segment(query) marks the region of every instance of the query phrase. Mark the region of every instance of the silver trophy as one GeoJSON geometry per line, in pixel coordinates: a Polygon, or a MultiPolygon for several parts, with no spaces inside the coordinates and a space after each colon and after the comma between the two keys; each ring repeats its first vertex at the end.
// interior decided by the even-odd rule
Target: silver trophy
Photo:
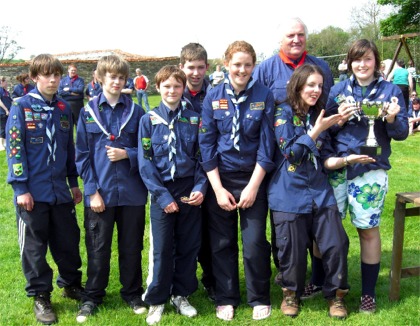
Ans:
{"type": "Polygon", "coordinates": [[[361,102],[356,102],[356,107],[357,109],[354,114],[358,119],[363,118],[367,118],[368,120],[369,130],[365,145],[361,146],[361,154],[367,155],[371,157],[377,156],[381,155],[381,147],[378,143],[375,136],[374,129],[374,124],[376,119],[384,119],[386,115],[389,102],[381,102],[379,101],[373,102],[365,100],[361,102]]]}

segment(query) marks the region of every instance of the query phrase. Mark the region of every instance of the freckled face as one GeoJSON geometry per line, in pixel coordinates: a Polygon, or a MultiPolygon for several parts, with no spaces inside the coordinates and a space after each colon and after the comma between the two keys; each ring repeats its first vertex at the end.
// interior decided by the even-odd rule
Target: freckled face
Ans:
{"type": "Polygon", "coordinates": [[[233,87],[237,93],[245,89],[247,84],[251,77],[255,65],[252,57],[250,54],[243,52],[237,52],[232,55],[231,60],[225,64],[229,70],[229,76],[233,87]]]}

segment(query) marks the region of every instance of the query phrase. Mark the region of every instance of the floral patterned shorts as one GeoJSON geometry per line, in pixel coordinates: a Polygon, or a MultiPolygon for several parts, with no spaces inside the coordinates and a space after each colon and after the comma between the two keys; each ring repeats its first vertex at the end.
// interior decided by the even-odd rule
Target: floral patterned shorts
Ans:
{"type": "Polygon", "coordinates": [[[342,218],[344,219],[348,208],[352,224],[356,227],[362,229],[367,229],[379,226],[380,222],[380,218],[383,211],[385,198],[388,188],[388,176],[386,170],[373,170],[365,173],[351,180],[347,180],[346,175],[346,169],[339,171],[333,171],[329,176],[329,181],[333,188],[338,207],[342,218]]]}

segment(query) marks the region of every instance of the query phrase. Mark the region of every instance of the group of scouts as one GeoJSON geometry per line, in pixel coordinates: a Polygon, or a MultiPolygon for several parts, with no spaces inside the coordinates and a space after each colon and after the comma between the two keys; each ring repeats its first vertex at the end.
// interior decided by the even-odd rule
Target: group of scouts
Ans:
{"type": "Polygon", "coordinates": [[[115,223],[117,227],[118,257],[122,298],[136,314],[147,313],[146,322],[150,325],[160,322],[167,301],[182,315],[192,318],[198,314],[187,298],[198,289],[197,261],[202,265],[202,282],[215,305],[217,318],[230,322],[241,302],[238,257],[238,224],[241,231],[247,302],[252,308],[252,320],[261,320],[271,316],[270,286],[272,250],[278,273],[275,280],[283,289],[282,314],[293,317],[298,315],[301,300],[321,292],[328,301],[330,317],[344,318],[348,315],[343,299],[349,290],[347,270],[348,238],[341,222],[348,210],[361,238],[362,296],[360,311],[370,313],[376,310],[375,286],[379,270],[380,249],[379,224],[386,192],[391,139],[404,140],[409,132],[401,90],[379,76],[379,56],[376,46],[367,40],[358,40],[349,49],[347,61],[352,77],[335,85],[329,67],[325,62],[306,53],[307,28],[299,18],[293,18],[285,24],[278,54],[256,66],[256,54],[249,42],[236,41],[229,45],[224,55],[225,79],[213,88],[205,78],[208,67],[206,51],[199,43],[190,43],[182,48],[179,66],[163,66],[155,76],[156,88],[161,97],[160,105],[147,113],[122,91],[129,76],[129,63],[115,55],[104,56],[98,62],[95,72],[103,90],[82,107],[75,120],[69,103],[56,95],[64,69],[60,61],[48,54],[40,54],[31,61],[29,75],[37,87],[12,104],[6,128],[8,164],[8,182],[13,186],[21,256],[27,295],[34,298],[34,310],[37,320],[45,325],[58,322],[49,297],[53,289],[53,273],[45,258],[48,248],[58,268],[57,285],[64,290],[62,295],[81,302],[76,321],[82,323],[97,311],[105,296],[110,274],[111,245],[115,223]],[[388,105],[385,118],[374,122],[382,154],[372,157],[359,153],[368,133],[368,121],[356,117],[354,103],[363,99],[387,101],[388,105]],[[79,248],[80,234],[74,206],[84,200],[84,223],[87,258],[87,279],[83,287],[79,248]],[[142,275],[142,252],[148,194],[150,198],[149,266],[145,290],[142,275]],[[308,249],[312,257],[312,278],[305,287],[308,249]],[[266,236],[266,216],[271,218],[272,232],[271,247],[266,236]],[[83,180],[83,197],[78,185],[78,176],[83,180]],[[72,139],[75,125],[76,143],[72,139]]]}

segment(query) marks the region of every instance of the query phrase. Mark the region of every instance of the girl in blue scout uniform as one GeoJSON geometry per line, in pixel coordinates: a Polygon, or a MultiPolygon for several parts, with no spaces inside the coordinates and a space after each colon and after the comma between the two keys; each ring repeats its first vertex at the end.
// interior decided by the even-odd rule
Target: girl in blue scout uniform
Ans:
{"type": "Polygon", "coordinates": [[[72,113],[68,104],[56,95],[63,68],[59,60],[47,54],[41,54],[33,59],[29,68],[31,78],[36,82],[36,88],[13,103],[7,125],[7,153],[9,170],[7,181],[13,186],[16,210],[22,266],[27,282],[25,289],[28,297],[34,297],[34,309],[37,320],[45,324],[51,324],[57,320],[50,301],[50,294],[53,289],[52,281],[53,272],[46,259],[47,248],[51,251],[52,256],[57,265],[59,273],[57,283],[59,287],[65,287],[63,295],[76,299],[80,299],[81,282],[82,274],[80,270],[81,262],[79,251],[80,233],[76,218],[75,207],[82,199],[82,194],[78,187],[74,145],[72,113]]]}
{"type": "Polygon", "coordinates": [[[327,168],[338,170],[330,175],[330,181],[334,189],[334,193],[338,203],[341,216],[344,219],[348,208],[352,223],[357,229],[360,238],[361,252],[362,293],[359,311],[370,314],[376,310],[375,289],[380,267],[381,245],[379,229],[380,219],[384,206],[384,202],[388,187],[387,171],[391,168],[389,160],[391,153],[391,140],[405,140],[408,134],[408,124],[405,103],[401,90],[395,85],[384,80],[379,73],[380,59],[376,45],[370,41],[364,39],[354,42],[347,55],[347,62],[353,74],[350,78],[336,85],[331,89],[327,105],[328,114],[342,113],[345,117],[338,127],[331,130],[332,139],[336,160],[331,162],[327,168]],[[354,102],[362,100],[388,102],[385,118],[375,120],[374,129],[376,139],[382,149],[381,154],[374,157],[362,156],[353,158],[348,155],[360,154],[360,148],[365,144],[369,129],[367,119],[363,117],[359,118],[353,116],[354,102]],[[339,104],[339,98],[347,98],[349,103],[339,104]],[[344,168],[341,162],[345,157],[348,163],[344,168]]]}
{"type": "Polygon", "coordinates": [[[341,222],[333,192],[322,164],[328,143],[326,130],[340,119],[340,114],[325,119],[322,101],[323,72],[318,66],[305,64],[296,69],[289,82],[287,89],[287,101],[280,104],[275,113],[275,137],[283,158],[271,180],[268,189],[269,205],[273,213],[280,266],[282,277],[280,284],[283,289],[283,300],[281,307],[283,314],[294,317],[298,314],[300,297],[304,291],[307,262],[307,249],[311,248],[313,240],[317,243],[323,258],[326,271],[326,284],[324,288],[324,297],[330,301],[330,316],[342,318],[348,316],[342,298],[348,292],[347,273],[348,238],[341,222]]]}
{"type": "Polygon", "coordinates": [[[30,84],[30,80],[29,75],[25,73],[25,74],[18,75],[15,79],[19,81],[19,84],[15,85],[11,96],[12,96],[13,99],[24,96],[25,95],[31,91],[34,87],[34,86],[30,84]]]}
{"type": "Polygon", "coordinates": [[[171,295],[171,302],[180,314],[190,317],[197,315],[196,309],[188,303],[187,297],[197,289],[198,283],[196,276],[197,257],[200,246],[201,228],[200,207],[207,189],[207,179],[199,163],[198,132],[200,119],[199,114],[186,107],[186,102],[181,100],[186,83],[186,76],[182,70],[174,66],[163,66],[155,76],[156,89],[161,93],[162,100],[159,106],[141,118],[139,137],[141,141],[139,148],[139,161],[140,173],[151,195],[150,214],[151,234],[149,272],[144,300],[150,306],[148,316],[146,320],[148,324],[157,323],[161,318],[165,304],[171,295]]]}
{"type": "Polygon", "coordinates": [[[239,209],[248,302],[253,309],[253,319],[265,319],[271,314],[270,295],[270,246],[266,238],[266,229],[267,205],[265,175],[276,167],[272,160],[274,150],[273,113],[274,100],[271,92],[268,88],[253,80],[251,76],[256,60],[256,55],[252,46],[244,41],[236,41],[229,46],[225,53],[225,66],[229,68],[229,74],[223,83],[209,91],[203,103],[202,120],[199,137],[203,168],[206,172],[212,187],[207,196],[209,211],[209,227],[213,266],[215,280],[216,316],[224,320],[232,320],[234,316],[234,308],[240,304],[240,295],[238,271],[238,247],[237,230],[239,209]]]}
{"type": "Polygon", "coordinates": [[[143,293],[141,255],[145,222],[145,207],[147,199],[147,190],[139,175],[137,154],[139,121],[144,111],[127,96],[121,94],[129,74],[129,64],[116,55],[103,56],[98,62],[97,75],[103,86],[103,92],[88,103],[81,111],[77,131],[76,162],[79,173],[84,183],[84,223],[86,234],[86,247],[88,255],[87,278],[85,291],[82,297],[82,304],[77,317],[77,322],[84,322],[95,310],[96,306],[102,303],[109,280],[111,249],[114,225],[117,224],[120,281],[122,285],[120,292],[122,297],[130,306],[136,314],[147,312],[141,299],[143,293]]]}

